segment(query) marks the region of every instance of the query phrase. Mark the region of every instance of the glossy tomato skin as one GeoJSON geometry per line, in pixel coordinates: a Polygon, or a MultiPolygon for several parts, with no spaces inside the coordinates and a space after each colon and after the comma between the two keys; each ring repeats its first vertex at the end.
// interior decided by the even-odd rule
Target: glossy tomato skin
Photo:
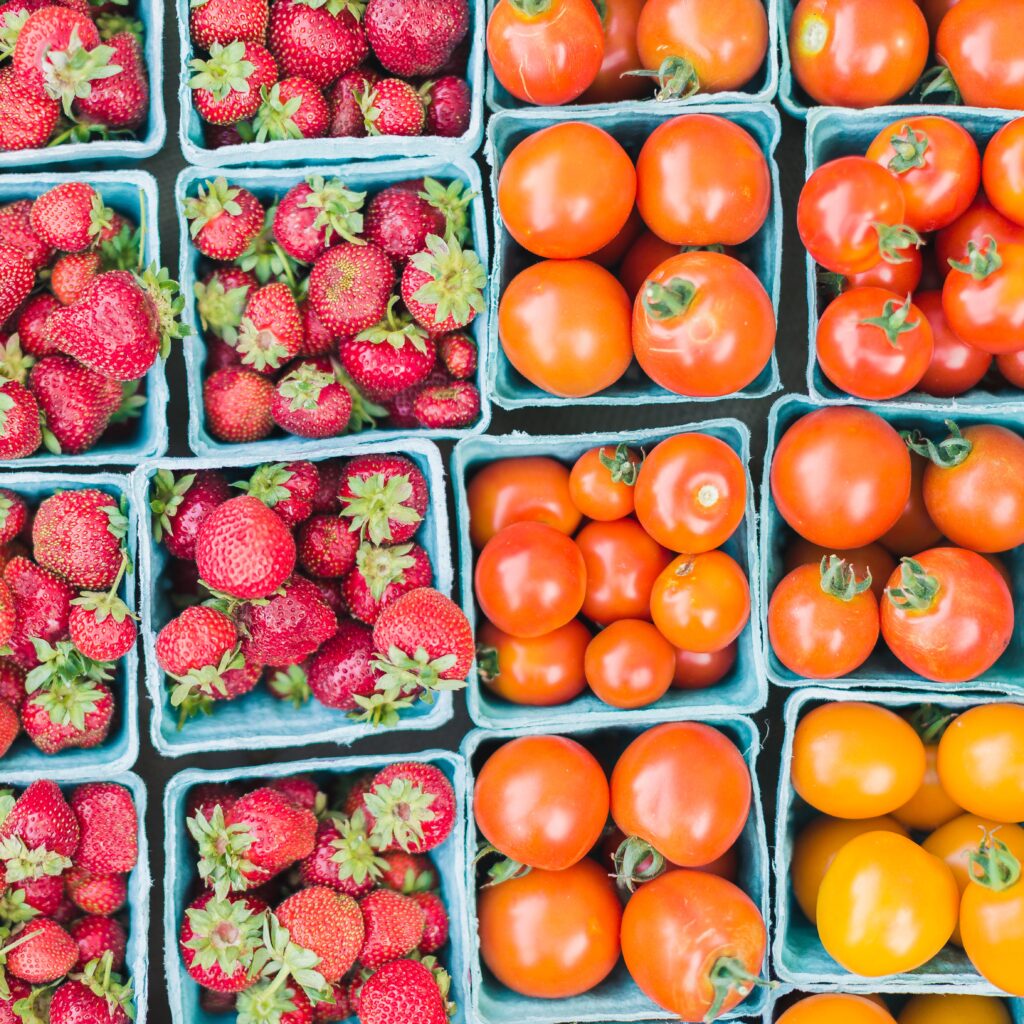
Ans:
{"type": "Polygon", "coordinates": [[[1000,373],[1010,385],[1019,389],[1024,389],[1024,349],[997,356],[997,367],[1000,373]]]}
{"type": "Polygon", "coordinates": [[[519,142],[504,161],[498,177],[497,202],[504,224],[515,240],[530,252],[543,258],[576,259],[592,254],[613,240],[625,225],[633,209],[636,189],[636,173],[630,156],[608,132],[585,122],[563,122],[541,129],[519,142]]]}
{"type": "Polygon", "coordinates": [[[474,547],[481,548],[501,529],[516,522],[531,521],[544,523],[568,535],[573,534],[579,525],[582,516],[571,500],[568,469],[555,459],[538,456],[496,460],[478,470],[467,485],[467,497],[470,514],[470,536],[474,547]]]}
{"type": "Polygon", "coordinates": [[[934,743],[926,744],[926,769],[924,779],[919,789],[909,801],[892,812],[892,816],[908,828],[919,831],[931,832],[962,814],[963,810],[949,795],[943,786],[937,770],[937,760],[938,746],[934,743]]]}
{"type": "Polygon", "coordinates": [[[676,649],[676,666],[672,684],[673,688],[685,690],[699,690],[709,688],[719,683],[729,674],[736,662],[738,651],[738,646],[735,641],[715,652],[698,653],[676,649]]]}
{"type": "Polygon", "coordinates": [[[902,1010],[898,1019],[899,1024],[1011,1024],[1012,1018],[1004,1001],[996,998],[975,995],[957,994],[925,994],[912,996],[902,1010]]]}
{"type": "MultiPolygon", "coordinates": [[[[999,247],[997,242],[997,251],[1002,264],[981,281],[965,270],[952,268],[944,283],[942,301],[947,320],[955,333],[966,343],[995,355],[1018,350],[1024,346],[1024,245],[1009,244],[999,247]]],[[[986,251],[991,251],[991,241],[985,243],[986,251]]]]}
{"type": "Polygon", "coordinates": [[[910,455],[898,432],[875,413],[854,407],[828,407],[802,416],[789,427],[776,446],[770,474],[772,496],[782,517],[796,532],[812,542],[834,550],[867,545],[880,537],[897,522],[910,494],[911,472],[910,455]]]}
{"type": "Polygon", "coordinates": [[[635,299],[632,320],[632,341],[636,358],[644,372],[656,383],[677,394],[693,397],[718,397],[737,392],[754,381],[771,359],[776,337],[776,320],[771,300],[755,273],[729,255],[706,251],[690,251],[673,257],[655,269],[635,299]],[[682,308],[660,302],[666,289],[684,295],[682,308]]]}
{"type": "Polygon", "coordinates": [[[923,14],[912,0],[800,0],[793,12],[789,34],[789,50],[794,74],[801,87],[818,103],[845,107],[870,107],[890,104],[910,91],[924,70],[929,48],[928,28],[923,14]]]}
{"type": "Polygon", "coordinates": [[[474,791],[474,816],[482,834],[501,854],[527,866],[560,872],[581,861],[598,840],[608,818],[609,788],[603,769],[591,753],[574,740],[556,736],[529,736],[513,739],[496,749],[477,775],[474,791]]]}
{"type": "Polygon", "coordinates": [[[967,259],[969,243],[973,242],[976,246],[982,246],[988,237],[994,238],[1000,248],[1010,244],[1024,244],[1024,227],[1011,221],[998,212],[980,192],[967,211],[951,225],[936,234],[934,242],[937,268],[943,279],[951,272],[950,260],[961,262],[967,259]]]}
{"type": "Polygon", "coordinates": [[[644,229],[643,222],[634,205],[630,212],[624,225],[613,238],[599,249],[590,255],[590,259],[607,269],[615,268],[621,261],[638,236],[644,229]]]}
{"type": "Polygon", "coordinates": [[[540,523],[522,522],[513,524],[500,531],[487,543],[478,556],[474,580],[477,600],[484,615],[498,628],[516,637],[537,637],[563,626],[579,613],[586,594],[586,569],[582,554],[573,540],[553,528],[540,523]]]}
{"type": "Polygon", "coordinates": [[[643,456],[634,450],[622,450],[617,446],[606,445],[588,450],[576,460],[570,472],[569,485],[572,502],[579,511],[589,519],[603,522],[619,519],[629,515],[634,511],[634,495],[636,475],[643,456]]]}
{"type": "Polygon", "coordinates": [[[886,598],[881,603],[882,636],[893,654],[914,673],[937,682],[963,682],[977,677],[993,665],[1006,649],[1012,636],[1014,617],[1013,601],[1009,589],[997,570],[979,554],[961,548],[939,547],[918,554],[915,559],[927,576],[937,581],[938,590],[930,602],[923,608],[902,607],[893,599],[892,590],[904,587],[903,566],[890,577],[886,598]]]}
{"type": "Polygon", "coordinates": [[[742,756],[730,738],[710,726],[695,722],[666,723],[647,730],[634,740],[621,755],[611,775],[611,811],[615,824],[627,835],[643,838],[674,864],[684,867],[699,867],[720,857],[738,840],[748,818],[751,801],[750,775],[742,756]]]}
{"type": "Polygon", "coordinates": [[[999,891],[971,881],[963,895],[960,912],[960,928],[963,947],[973,965],[986,980],[1008,994],[1024,997],[1024,978],[1021,974],[1020,967],[1024,953],[1024,882],[1019,881],[999,891]]]}
{"type": "Polygon", "coordinates": [[[551,706],[565,704],[577,697],[585,690],[584,655],[591,636],[587,628],[576,618],[557,629],[535,638],[517,638],[503,632],[489,622],[483,622],[477,629],[477,659],[481,680],[495,695],[515,704],[531,706],[551,706]]]}
{"type": "Polygon", "coordinates": [[[902,251],[904,262],[892,263],[885,260],[880,261],[867,271],[846,276],[843,280],[843,290],[864,287],[882,288],[902,296],[915,292],[921,281],[924,269],[924,263],[920,248],[911,247],[902,251]]]}
{"type": "Polygon", "coordinates": [[[486,36],[488,57],[495,75],[504,88],[519,100],[539,105],[560,105],[576,99],[593,83],[602,65],[604,54],[604,35],[600,17],[590,0],[549,0],[538,14],[532,16],[509,0],[499,0],[489,17],[486,36]]]}
{"type": "Polygon", "coordinates": [[[742,521],[746,506],[747,490],[746,476],[740,457],[726,443],[709,434],[691,432],[676,435],[661,442],[648,454],[640,468],[635,487],[635,501],[638,518],[645,531],[660,543],[674,551],[694,554],[720,547],[731,537],[742,521]]]}
{"type": "MultiPolygon", "coordinates": [[[[748,896],[731,882],[701,871],[675,869],[642,886],[629,900],[622,921],[622,948],[626,966],[637,985],[648,997],[683,1020],[702,1021],[713,1005],[714,992],[708,973],[721,958],[735,958],[746,972],[755,977],[762,968],[767,936],[761,914],[748,896]]],[[[746,995],[733,986],[720,1010],[725,1013],[740,1003],[746,995]]]]}
{"type": "Polygon", "coordinates": [[[663,240],[674,245],[738,245],[750,239],[763,225],[770,209],[772,186],[767,162],[756,140],[742,127],[716,114],[686,114],[661,123],[647,138],[637,160],[637,206],[648,227],[663,240]]]}
{"type": "Polygon", "coordinates": [[[597,76],[580,98],[580,103],[602,103],[645,98],[651,95],[654,83],[642,77],[623,74],[642,67],[637,49],[636,37],[637,25],[645,0],[605,0],[603,7],[604,55],[597,76]]]}
{"type": "MultiPolygon", "coordinates": [[[[932,521],[927,511],[923,493],[923,479],[928,463],[925,458],[915,453],[911,453],[911,489],[904,509],[896,523],[880,539],[879,543],[896,556],[912,555],[937,545],[942,540],[942,534],[932,521]]],[[[883,574],[881,564],[878,569],[879,585],[878,597],[881,602],[890,575],[897,568],[895,559],[883,574]]]]}
{"type": "Polygon", "coordinates": [[[665,241],[649,230],[644,229],[628,250],[619,268],[619,278],[633,302],[649,276],[659,265],[682,251],[680,246],[665,241]]]}
{"type": "Polygon", "coordinates": [[[777,1024],[895,1024],[894,1019],[887,1011],[866,997],[846,994],[820,994],[805,997],[784,1012],[777,1020],[777,1024]]]}
{"type": "Polygon", "coordinates": [[[991,354],[967,344],[956,335],[946,319],[942,304],[942,293],[938,291],[922,291],[914,295],[914,304],[927,319],[931,328],[934,346],[930,363],[917,386],[919,390],[936,397],[952,397],[963,394],[979,384],[991,366],[992,360],[991,354]]]}
{"type": "Polygon", "coordinates": [[[588,646],[585,665],[587,681],[593,693],[605,703],[618,708],[644,707],[656,702],[669,690],[675,670],[675,650],[648,621],[637,619],[619,619],[595,635],[588,646]]]}
{"type": "Polygon", "coordinates": [[[785,571],[789,573],[801,566],[810,565],[819,568],[822,559],[834,554],[852,566],[858,579],[865,579],[870,572],[872,579],[872,591],[877,599],[881,600],[889,577],[896,566],[896,559],[879,543],[873,543],[858,548],[837,550],[816,545],[798,536],[787,546],[784,557],[785,571]]]}
{"type": "Polygon", "coordinates": [[[564,998],[588,991],[605,979],[619,960],[622,910],[614,884],[605,868],[586,858],[569,869],[558,872],[534,870],[524,876],[482,889],[478,895],[479,935],[483,960],[499,981],[517,993],[536,998],[564,998]]]}
{"type": "Polygon", "coordinates": [[[633,355],[631,339],[631,303],[621,285],[609,271],[588,260],[542,261],[524,269],[509,284],[499,302],[498,319],[499,338],[507,358],[524,377],[543,391],[563,397],[583,397],[600,392],[614,384],[626,372],[633,355]]]}
{"type": "Polygon", "coordinates": [[[1004,216],[1018,224],[1024,224],[1024,119],[1018,118],[1003,126],[990,140],[985,152],[982,171],[985,193],[992,205],[1004,216]]]}

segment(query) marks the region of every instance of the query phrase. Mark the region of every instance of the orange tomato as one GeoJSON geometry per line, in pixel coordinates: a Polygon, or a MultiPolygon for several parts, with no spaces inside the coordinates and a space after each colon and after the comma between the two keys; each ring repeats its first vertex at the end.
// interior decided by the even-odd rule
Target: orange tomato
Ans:
{"type": "Polygon", "coordinates": [[[892,812],[892,816],[908,828],[920,831],[932,831],[962,814],[963,810],[946,792],[938,775],[937,764],[938,744],[925,744],[926,768],[924,779],[919,789],[909,801],[892,812]]]}
{"type": "MultiPolygon", "coordinates": [[[[880,539],[879,543],[898,556],[915,555],[940,543],[942,535],[928,514],[923,493],[923,480],[928,461],[921,456],[911,453],[911,480],[910,493],[899,519],[880,539]]],[[[878,574],[884,589],[889,577],[896,568],[895,560],[884,574],[880,569],[878,574]]]]}
{"type": "Polygon", "coordinates": [[[898,1017],[898,1024],[1011,1024],[1012,1018],[1005,1002],[997,998],[982,996],[954,994],[925,994],[911,997],[898,1017]]]}
{"type": "Polygon", "coordinates": [[[610,521],[630,515],[634,509],[634,488],[642,456],[621,443],[616,446],[603,446],[589,450],[579,457],[572,467],[569,480],[570,494],[574,505],[588,519],[600,521],[610,521]]]}
{"type": "Polygon", "coordinates": [[[991,204],[1004,216],[1018,224],[1024,223],[1024,119],[1018,118],[1005,125],[993,136],[985,150],[982,170],[984,191],[991,204]]]}
{"type": "Polygon", "coordinates": [[[896,561],[880,542],[868,544],[857,548],[836,550],[818,545],[796,535],[785,549],[784,564],[787,573],[803,565],[820,566],[822,559],[834,554],[852,566],[858,578],[864,578],[870,573],[872,580],[872,591],[880,601],[889,577],[896,566],[896,561]]]}
{"type": "Polygon", "coordinates": [[[785,1011],[777,1020],[777,1024],[894,1024],[893,1017],[869,997],[844,994],[821,994],[804,997],[785,1011]]]}
{"type": "Polygon", "coordinates": [[[639,17],[646,0],[603,0],[601,10],[604,33],[604,57],[596,78],[579,99],[581,103],[601,103],[644,98],[652,93],[651,83],[642,77],[624,74],[642,67],[637,50],[636,34],[639,17]]]}
{"type": "Polygon", "coordinates": [[[700,653],[676,649],[676,667],[672,687],[689,691],[709,688],[721,682],[732,669],[736,661],[738,650],[738,645],[735,641],[717,651],[700,653]]]}
{"type": "Polygon", "coordinates": [[[619,619],[593,637],[586,650],[585,669],[587,682],[594,694],[605,703],[617,708],[634,708],[647,706],[659,700],[669,689],[675,671],[675,653],[673,648],[649,622],[636,619],[619,619]]]}
{"type": "Polygon", "coordinates": [[[643,230],[628,249],[619,268],[618,276],[631,300],[635,301],[637,295],[649,276],[660,264],[681,251],[681,247],[664,241],[649,230],[643,230]]]}

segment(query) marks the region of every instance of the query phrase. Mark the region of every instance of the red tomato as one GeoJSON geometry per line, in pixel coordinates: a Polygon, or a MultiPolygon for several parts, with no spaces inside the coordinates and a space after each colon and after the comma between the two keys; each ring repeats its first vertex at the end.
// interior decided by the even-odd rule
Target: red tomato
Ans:
{"type": "Polygon", "coordinates": [[[903,562],[890,579],[886,597],[881,604],[882,636],[894,655],[915,674],[939,682],[963,682],[980,676],[996,662],[1008,645],[1013,632],[1014,612],[1012,594],[998,571],[977,553],[956,547],[933,548],[903,562]]]}
{"type": "Polygon", "coordinates": [[[644,228],[642,219],[634,205],[623,227],[614,238],[592,254],[590,258],[603,267],[610,269],[618,265],[644,228]]]}
{"type": "Polygon", "coordinates": [[[676,649],[676,666],[672,686],[677,689],[686,690],[699,690],[706,689],[718,684],[729,674],[736,662],[738,650],[738,645],[735,641],[717,651],[699,653],[676,649]]]}
{"type": "Polygon", "coordinates": [[[634,708],[647,706],[659,700],[669,689],[675,672],[675,650],[649,622],[637,619],[620,619],[595,635],[587,648],[585,666],[587,682],[594,694],[603,702],[617,708],[634,708]]]}
{"type": "Polygon", "coordinates": [[[785,549],[784,564],[787,573],[806,565],[820,567],[822,559],[834,554],[851,566],[858,578],[872,577],[871,589],[877,599],[881,600],[889,577],[896,566],[896,561],[881,543],[874,543],[851,549],[837,550],[814,544],[796,535],[785,549]]]}
{"type": "Polygon", "coordinates": [[[953,265],[943,287],[942,300],[944,312],[953,331],[966,343],[993,354],[1000,354],[1024,348],[1024,245],[998,245],[991,237],[980,247],[969,246],[967,259],[964,264],[953,265]]]}
{"type": "Polygon", "coordinates": [[[728,737],[709,725],[695,722],[672,722],[653,727],[634,739],[618,759],[611,777],[611,813],[616,825],[628,836],[640,837],[675,865],[695,868],[713,861],[729,850],[740,836],[748,818],[752,793],[749,771],[740,752],[728,737]]]}
{"type": "Polygon", "coordinates": [[[619,268],[619,278],[631,299],[634,300],[648,277],[659,265],[682,251],[679,246],[666,242],[649,230],[644,230],[637,238],[627,252],[619,268]]]}
{"type": "Polygon", "coordinates": [[[713,252],[695,251],[676,255],[656,268],[634,301],[632,335],[634,351],[640,366],[654,382],[677,394],[698,397],[724,396],[739,391],[756,379],[770,359],[775,344],[776,324],[772,301],[755,274],[732,257],[713,252]]]}
{"type": "Polygon", "coordinates": [[[496,198],[502,219],[512,237],[531,253],[545,258],[574,259],[589,255],[611,242],[624,227],[633,209],[636,189],[636,173],[630,156],[610,134],[593,125],[574,121],[555,124],[530,134],[514,147],[500,169],[496,198]]]}
{"type": "Polygon", "coordinates": [[[992,361],[992,355],[966,344],[954,332],[946,319],[942,304],[942,293],[938,291],[918,292],[914,297],[914,304],[924,315],[931,326],[934,344],[931,361],[924,375],[918,384],[918,389],[936,397],[952,397],[965,393],[978,384],[988,371],[992,361]]]}
{"type": "Polygon", "coordinates": [[[979,194],[966,213],[950,226],[938,232],[935,237],[936,261],[940,275],[945,278],[950,270],[950,261],[965,261],[968,257],[968,245],[972,242],[981,247],[989,236],[993,237],[1001,248],[1007,244],[1024,244],[1024,227],[1017,225],[1000,214],[988,201],[983,194],[979,194]]]}
{"type": "Polygon", "coordinates": [[[693,432],[678,434],[658,444],[647,456],[640,468],[635,487],[635,500],[637,516],[644,530],[659,543],[676,552],[694,554],[720,547],[729,539],[742,522],[746,506],[747,490],[745,471],[739,456],[729,445],[709,434],[693,432]]]}
{"type": "MultiPolygon", "coordinates": [[[[942,533],[931,520],[925,504],[923,492],[923,479],[928,462],[922,456],[911,453],[911,490],[904,509],[895,525],[880,538],[880,543],[897,556],[912,555],[937,545],[942,539],[942,533]]],[[[894,561],[884,574],[879,573],[883,590],[896,566],[894,561]]],[[[882,599],[883,593],[879,592],[877,596],[882,599]]]]}
{"type": "Polygon", "coordinates": [[[882,130],[868,148],[866,155],[896,176],[906,200],[905,222],[920,233],[931,232],[949,225],[962,216],[975,198],[981,179],[981,160],[976,143],[964,127],[945,117],[927,115],[900,119],[882,130]]]}
{"type": "Polygon", "coordinates": [[[834,550],[862,546],[878,539],[897,522],[910,494],[911,473],[909,453],[899,433],[880,417],[864,408],[827,407],[803,416],[788,428],[776,446],[770,477],[772,495],[782,517],[800,535],[813,542],[834,550]]]}
{"type": "Polygon", "coordinates": [[[589,450],[579,457],[571,470],[569,483],[572,500],[577,509],[591,520],[610,521],[632,514],[634,507],[634,488],[642,456],[624,444],[604,446],[589,450]]]}
{"type": "Polygon", "coordinates": [[[1024,224],[1024,119],[1019,118],[1003,126],[993,137],[986,148],[983,165],[983,183],[985,192],[993,206],[1004,216],[1018,224],[1024,224]]]}
{"type": "Polygon", "coordinates": [[[526,268],[510,282],[500,300],[498,314],[498,336],[507,359],[527,380],[546,392],[565,397],[583,397],[597,393],[613,385],[627,369],[633,356],[630,328],[630,300],[615,277],[594,262],[583,260],[543,261],[526,268]]]}
{"type": "Polygon", "coordinates": [[[1015,352],[1007,353],[997,356],[997,367],[1000,373],[1010,385],[1019,389],[1024,389],[1024,348],[1015,352]]]}
{"type": "Polygon", "coordinates": [[[549,526],[540,523],[522,522],[505,527],[488,542],[478,556],[475,574],[475,593],[482,612],[499,629],[516,637],[538,637],[563,626],[578,614],[582,606],[586,590],[586,568],[582,554],[573,540],[549,526]]]}
{"type": "Polygon", "coordinates": [[[764,958],[767,939],[763,918],[754,903],[735,884],[702,871],[674,870],[642,886],[629,900],[622,920],[622,952],[628,970],[639,988],[650,998],[682,1020],[712,1020],[741,1003],[757,983],[764,958]]]}
{"type": "Polygon", "coordinates": [[[815,102],[827,105],[854,107],[872,107],[890,104],[909,92],[925,68],[929,47],[928,27],[923,14],[912,0],[800,0],[793,12],[789,32],[789,51],[794,75],[800,85],[815,102]]]}
{"type": "Polygon", "coordinates": [[[869,270],[843,278],[841,290],[847,290],[859,287],[870,287],[883,288],[902,296],[915,292],[919,286],[923,273],[923,259],[920,249],[913,247],[902,250],[902,254],[906,259],[901,263],[892,263],[882,260],[869,270]]]}
{"type": "Polygon", "coordinates": [[[750,239],[763,225],[770,209],[772,186],[767,162],[756,140],[743,128],[716,114],[685,114],[661,123],[646,140],[637,159],[637,205],[647,226],[662,239],[676,245],[738,245],[750,239]]]}
{"type": "Polygon", "coordinates": [[[580,103],[602,103],[645,98],[651,94],[651,83],[642,77],[624,74],[642,67],[637,50],[636,37],[637,22],[646,0],[603,0],[601,7],[604,35],[604,56],[598,75],[580,98],[580,103]]]}
{"type": "Polygon", "coordinates": [[[828,305],[819,321],[816,338],[816,353],[819,366],[826,377],[839,390],[863,399],[880,400],[894,398],[913,390],[930,364],[933,351],[932,331],[928,320],[909,298],[878,288],[855,288],[841,294],[828,305]]]}
{"type": "Polygon", "coordinates": [[[959,0],[917,0],[925,16],[930,31],[933,37],[945,15],[959,0]]]}
{"type": "Polygon", "coordinates": [[[487,28],[487,51],[492,70],[503,87],[519,100],[540,105],[557,105],[570,102],[580,96],[594,81],[602,65],[604,54],[604,36],[601,20],[591,0],[536,0],[527,4],[521,0],[498,0],[489,17],[487,28]]]}

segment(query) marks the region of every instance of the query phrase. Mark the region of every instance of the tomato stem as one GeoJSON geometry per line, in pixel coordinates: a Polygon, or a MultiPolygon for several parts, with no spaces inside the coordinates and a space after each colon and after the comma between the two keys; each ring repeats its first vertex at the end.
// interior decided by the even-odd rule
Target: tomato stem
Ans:
{"type": "Polygon", "coordinates": [[[624,72],[620,77],[652,77],[657,79],[659,87],[654,98],[662,100],[686,98],[699,92],[701,87],[698,74],[692,62],[680,56],[669,56],[664,59],[657,70],[641,69],[624,72]]]}
{"type": "Polygon", "coordinates": [[[901,609],[911,611],[923,611],[931,607],[940,588],[939,579],[926,573],[922,565],[912,558],[904,557],[901,561],[901,586],[896,588],[887,588],[886,595],[892,604],[901,609]]]}
{"type": "Polygon", "coordinates": [[[922,704],[909,716],[908,721],[925,744],[934,744],[940,739],[952,721],[957,717],[955,713],[948,712],[932,704],[922,704]]]}
{"type": "Polygon", "coordinates": [[[613,483],[620,483],[631,487],[635,485],[641,463],[633,462],[630,447],[624,443],[619,443],[611,456],[605,454],[605,448],[600,448],[598,455],[600,464],[609,471],[613,483]]]}
{"type": "MultiPolygon", "coordinates": [[[[946,94],[946,102],[952,105],[959,105],[963,103],[962,94],[949,68],[944,66],[934,66],[923,74],[915,89],[922,99],[932,96],[934,102],[936,98],[933,94],[946,94]]],[[[942,98],[938,98],[938,102],[943,102],[942,98]]]]}
{"type": "Polygon", "coordinates": [[[908,448],[915,453],[924,457],[940,468],[953,468],[964,462],[974,448],[972,442],[964,437],[955,421],[946,419],[945,423],[950,435],[937,445],[917,431],[904,431],[900,433],[908,448]]]}
{"type": "Polygon", "coordinates": [[[643,306],[648,315],[656,320],[666,320],[684,314],[692,303],[697,291],[696,284],[677,276],[664,284],[652,281],[647,284],[643,294],[643,306]]]}
{"type": "Polygon", "coordinates": [[[477,671],[480,680],[486,684],[491,682],[500,674],[499,655],[496,647],[479,644],[476,650],[477,671]]]}
{"type": "Polygon", "coordinates": [[[904,224],[890,225],[875,221],[874,225],[879,241],[879,251],[882,259],[891,264],[901,264],[909,261],[909,257],[901,251],[912,246],[919,248],[925,243],[919,233],[909,226],[904,224]]]}
{"type": "Polygon", "coordinates": [[[634,892],[638,885],[652,880],[663,873],[666,865],[665,858],[647,841],[637,836],[629,836],[619,845],[613,856],[616,882],[630,892],[634,892]]]}
{"type": "Polygon", "coordinates": [[[1021,877],[1021,863],[1004,842],[997,838],[994,831],[986,832],[977,850],[971,852],[968,856],[972,881],[994,892],[1002,892],[1017,884],[1021,877]]]}
{"type": "Polygon", "coordinates": [[[474,865],[478,864],[484,859],[495,854],[500,858],[488,868],[487,874],[489,880],[484,884],[484,888],[495,886],[503,882],[523,877],[531,871],[531,867],[509,858],[502,856],[499,850],[489,843],[481,843],[474,860],[474,865]]]}
{"type": "Polygon", "coordinates": [[[717,1019],[724,1010],[724,1004],[734,989],[743,1000],[755,987],[774,988],[776,984],[747,971],[740,960],[734,957],[722,956],[714,964],[709,974],[709,979],[714,995],[711,1006],[703,1018],[704,1024],[710,1024],[717,1019]]]}
{"type": "Polygon", "coordinates": [[[825,594],[846,602],[852,601],[856,596],[870,589],[873,581],[870,569],[864,579],[858,582],[853,565],[834,554],[823,558],[820,564],[820,587],[825,594]]]}
{"type": "Polygon", "coordinates": [[[981,281],[986,279],[1002,267],[1002,258],[999,253],[996,239],[991,235],[986,235],[981,245],[973,241],[969,241],[967,247],[967,259],[963,261],[948,260],[949,265],[955,270],[969,274],[976,281],[981,281]]]}
{"type": "Polygon", "coordinates": [[[917,133],[910,125],[905,125],[901,133],[890,138],[890,142],[895,154],[886,167],[895,174],[902,174],[912,169],[919,168],[925,166],[925,154],[929,145],[929,140],[926,135],[917,133]]]}
{"type": "Polygon", "coordinates": [[[509,0],[512,7],[527,17],[537,17],[547,12],[551,5],[551,0],[509,0]]]}
{"type": "Polygon", "coordinates": [[[899,336],[904,333],[910,332],[920,327],[920,320],[909,322],[908,319],[912,305],[909,293],[902,305],[895,300],[887,300],[884,305],[882,314],[878,317],[862,319],[860,325],[878,327],[884,334],[892,347],[899,348],[899,336]]]}

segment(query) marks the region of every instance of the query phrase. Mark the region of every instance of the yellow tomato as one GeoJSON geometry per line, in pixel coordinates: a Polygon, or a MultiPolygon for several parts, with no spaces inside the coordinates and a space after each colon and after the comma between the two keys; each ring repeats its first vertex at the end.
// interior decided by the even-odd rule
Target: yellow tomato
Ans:
{"type": "Polygon", "coordinates": [[[841,994],[811,995],[800,1000],[778,1018],[777,1024],[894,1024],[894,1018],[871,997],[841,994]]]}
{"type": "Polygon", "coordinates": [[[946,793],[937,771],[937,744],[930,744],[925,746],[926,758],[926,768],[924,780],[915,795],[905,804],[892,812],[893,817],[910,829],[929,832],[952,820],[963,813],[963,809],[946,793]]]}
{"type": "Polygon", "coordinates": [[[897,1018],[899,1024],[1011,1024],[1011,1015],[1004,1002],[996,998],[972,995],[918,995],[911,998],[897,1018]]]}

